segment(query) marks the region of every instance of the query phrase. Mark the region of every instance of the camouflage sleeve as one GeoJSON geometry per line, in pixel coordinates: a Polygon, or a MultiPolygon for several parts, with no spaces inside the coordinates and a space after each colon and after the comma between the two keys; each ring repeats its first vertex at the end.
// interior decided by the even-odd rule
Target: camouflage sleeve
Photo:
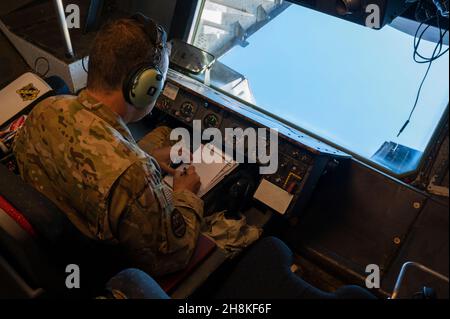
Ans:
{"type": "Polygon", "coordinates": [[[133,264],[132,266],[139,268],[154,276],[162,275],[180,270],[187,266],[195,249],[200,229],[200,225],[203,214],[203,202],[196,196],[189,192],[173,193],[173,209],[164,209],[155,191],[152,187],[154,180],[160,181],[159,173],[152,173],[150,164],[142,162],[135,164],[129,168],[116,184],[111,194],[109,212],[109,219],[115,236],[133,264]]]}

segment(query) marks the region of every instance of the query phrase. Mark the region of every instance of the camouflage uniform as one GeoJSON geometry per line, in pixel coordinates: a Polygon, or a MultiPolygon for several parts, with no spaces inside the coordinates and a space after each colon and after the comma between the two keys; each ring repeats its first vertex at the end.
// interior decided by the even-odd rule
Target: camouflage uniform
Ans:
{"type": "MultiPolygon", "coordinates": [[[[185,268],[195,248],[203,212],[203,202],[193,193],[186,191],[173,193],[162,183],[160,168],[156,161],[137,145],[125,124],[119,116],[84,92],[77,97],[62,96],[49,98],[37,105],[30,115],[15,141],[14,150],[22,178],[55,203],[68,217],[77,228],[87,236],[103,241],[115,243],[125,248],[133,265],[153,275],[161,275],[185,268]]],[[[164,142],[162,136],[152,145],[147,145],[148,149],[155,148],[164,142]]],[[[155,136],[166,134],[167,128],[161,128],[155,136]]]]}

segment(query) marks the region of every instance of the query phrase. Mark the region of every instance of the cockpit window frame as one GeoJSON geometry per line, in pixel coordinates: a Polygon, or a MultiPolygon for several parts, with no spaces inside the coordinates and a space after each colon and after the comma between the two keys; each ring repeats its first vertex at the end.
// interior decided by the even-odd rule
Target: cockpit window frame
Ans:
{"type": "Polygon", "coordinates": [[[193,22],[191,26],[187,42],[192,45],[193,45],[194,41],[200,25],[201,19],[201,13],[202,13],[206,3],[206,0],[198,0],[196,10],[194,16],[193,22]]]}

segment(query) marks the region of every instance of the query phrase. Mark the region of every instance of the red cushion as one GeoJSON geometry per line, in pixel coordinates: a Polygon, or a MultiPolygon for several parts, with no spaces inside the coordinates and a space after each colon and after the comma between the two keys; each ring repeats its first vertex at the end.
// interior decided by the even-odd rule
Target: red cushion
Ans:
{"type": "Polygon", "coordinates": [[[158,283],[166,293],[170,293],[177,286],[190,274],[196,269],[199,264],[203,261],[212,253],[216,246],[214,242],[208,238],[200,234],[196,249],[193,255],[190,262],[187,267],[183,270],[179,272],[169,275],[164,276],[156,279],[158,283]]]}
{"type": "Polygon", "coordinates": [[[16,223],[32,237],[36,237],[36,233],[33,227],[32,226],[24,216],[24,215],[17,210],[4,198],[0,195],[0,209],[1,209],[7,213],[16,223]]]}

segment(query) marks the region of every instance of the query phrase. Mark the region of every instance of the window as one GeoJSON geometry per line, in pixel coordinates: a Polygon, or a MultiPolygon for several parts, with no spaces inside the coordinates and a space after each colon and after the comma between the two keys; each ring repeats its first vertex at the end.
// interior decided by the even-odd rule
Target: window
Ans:
{"type": "MultiPolygon", "coordinates": [[[[211,85],[249,103],[257,106],[358,156],[399,175],[416,169],[448,105],[449,97],[449,61],[447,55],[434,62],[422,90],[419,102],[409,125],[399,137],[396,136],[410,114],[420,84],[428,66],[413,62],[413,37],[389,26],[377,31],[367,28],[296,5],[273,0],[212,0],[204,3],[193,41],[195,45],[216,55],[218,61],[211,72],[211,85]]],[[[430,55],[436,44],[422,40],[422,50],[430,55]]]]}

